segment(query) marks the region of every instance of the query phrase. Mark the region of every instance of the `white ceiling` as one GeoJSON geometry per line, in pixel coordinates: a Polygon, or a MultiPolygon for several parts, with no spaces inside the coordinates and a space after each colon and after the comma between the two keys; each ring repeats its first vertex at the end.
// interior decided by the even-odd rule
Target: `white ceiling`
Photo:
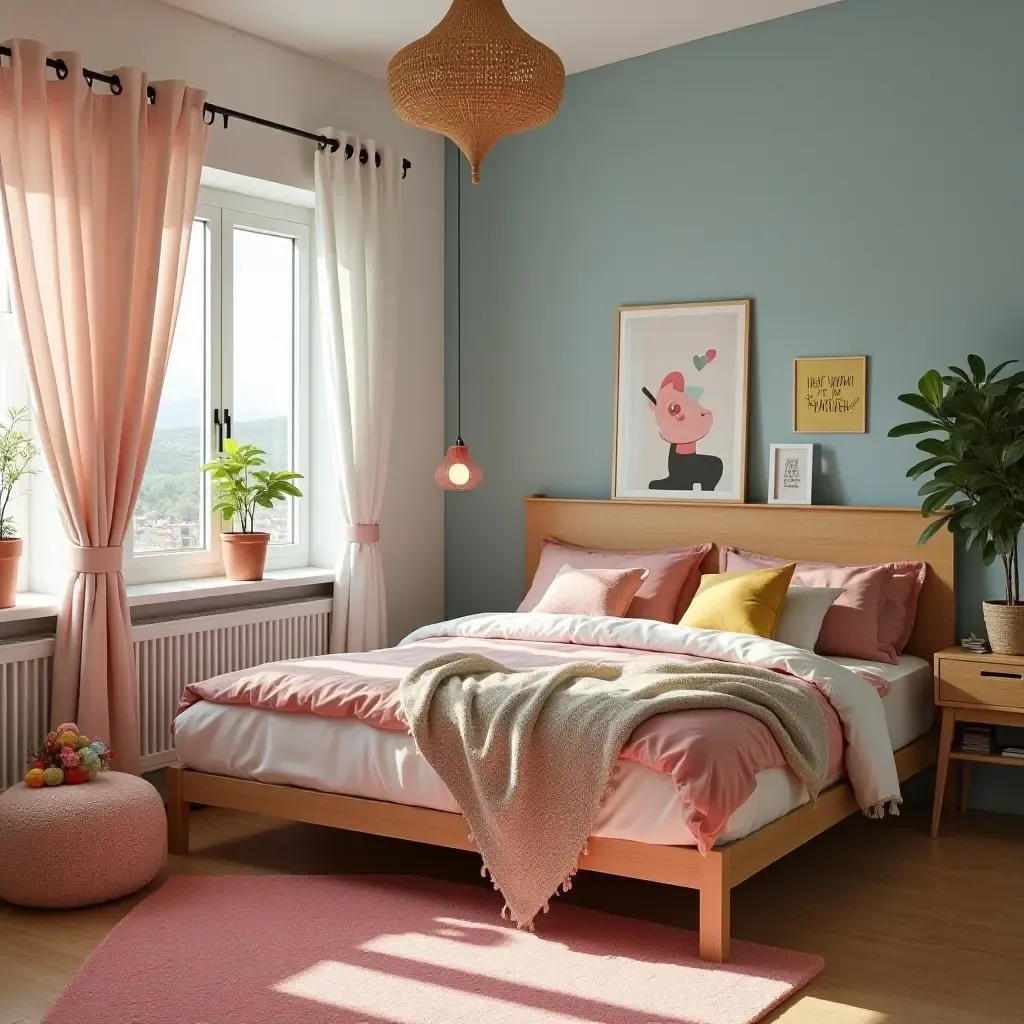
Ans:
{"type": "MultiPolygon", "coordinates": [[[[839,0],[505,0],[509,12],[525,29],[559,52],[570,74],[693,40],[832,3],[839,0]]],[[[162,0],[171,5],[312,55],[334,61],[383,78],[390,55],[407,43],[427,32],[443,17],[451,0],[162,0]]]]}

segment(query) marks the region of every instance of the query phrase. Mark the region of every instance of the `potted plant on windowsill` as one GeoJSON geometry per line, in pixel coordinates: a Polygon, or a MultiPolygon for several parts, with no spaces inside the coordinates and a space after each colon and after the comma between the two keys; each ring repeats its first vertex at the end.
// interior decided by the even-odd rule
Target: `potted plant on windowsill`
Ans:
{"type": "Polygon", "coordinates": [[[220,514],[225,524],[237,519],[240,531],[221,532],[222,554],[226,575],[232,580],[253,581],[262,579],[270,537],[269,533],[255,531],[255,517],[258,508],[271,509],[276,502],[285,501],[289,497],[302,497],[302,493],[292,481],[302,478],[301,474],[288,471],[271,471],[264,469],[266,453],[252,444],[241,444],[230,438],[224,440],[224,451],[216,460],[204,465],[200,471],[210,473],[214,492],[213,511],[220,514]]]}
{"type": "Polygon", "coordinates": [[[968,547],[979,550],[986,566],[1002,560],[1006,599],[985,601],[984,614],[992,651],[1002,654],[1024,654],[1024,607],[1020,595],[1020,534],[1024,524],[1024,371],[1000,378],[1010,360],[989,371],[979,355],[968,356],[968,370],[951,366],[949,376],[930,369],[920,380],[917,393],[900,395],[899,400],[924,414],[928,419],[900,424],[888,432],[891,437],[928,433],[939,435],[920,440],[916,446],[929,457],[913,466],[906,474],[915,480],[931,472],[931,478],[920,487],[923,514],[930,515],[950,506],[922,532],[923,544],[943,526],[965,535],[968,547]]]}
{"type": "Polygon", "coordinates": [[[7,411],[6,421],[0,422],[0,607],[6,608],[15,606],[20,562],[24,542],[18,537],[13,517],[8,514],[8,507],[18,482],[25,476],[34,474],[29,464],[39,455],[39,449],[24,428],[28,425],[29,416],[27,408],[12,408],[7,411]]]}

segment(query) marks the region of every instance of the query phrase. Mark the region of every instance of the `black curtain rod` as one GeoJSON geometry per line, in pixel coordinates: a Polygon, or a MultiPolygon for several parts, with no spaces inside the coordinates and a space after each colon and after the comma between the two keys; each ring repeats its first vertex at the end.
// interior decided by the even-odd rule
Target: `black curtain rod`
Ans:
{"type": "MultiPolygon", "coordinates": [[[[321,151],[329,147],[335,153],[341,145],[338,139],[316,134],[297,128],[211,103],[205,103],[203,113],[204,123],[213,126],[218,116],[222,118],[224,129],[228,127],[230,119],[240,120],[316,142],[321,151]]],[[[120,95],[123,90],[119,77],[97,72],[83,68],[82,73],[90,89],[95,81],[107,84],[114,95],[120,95]]],[[[58,79],[65,80],[69,73],[68,65],[61,59],[47,58],[46,64],[56,72],[58,79]]],[[[404,157],[402,163],[402,179],[406,177],[413,164],[404,157]]],[[[366,165],[370,156],[365,148],[359,151],[360,163],[366,165]]],[[[352,158],[355,152],[352,144],[345,144],[345,158],[352,158]]],[[[0,56],[12,57],[12,52],[9,47],[0,45],[0,56]]],[[[155,102],[155,89],[148,85],[147,92],[149,102],[155,102]]],[[[381,167],[381,156],[378,151],[375,155],[375,167],[381,167]]]]}

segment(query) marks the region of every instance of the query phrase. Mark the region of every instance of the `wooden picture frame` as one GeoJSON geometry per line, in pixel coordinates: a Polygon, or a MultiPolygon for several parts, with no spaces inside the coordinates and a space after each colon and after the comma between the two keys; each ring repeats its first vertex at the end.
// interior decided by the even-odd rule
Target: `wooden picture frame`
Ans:
{"type": "Polygon", "coordinates": [[[799,357],[794,360],[793,393],[793,432],[798,433],[867,433],[868,375],[868,356],[851,356],[846,357],[799,357]]]}
{"type": "Polygon", "coordinates": [[[613,462],[612,499],[619,500],[676,501],[703,503],[740,503],[745,502],[748,434],[751,299],[619,307],[616,313],[613,462]]]}
{"type": "Polygon", "coordinates": [[[770,444],[768,491],[768,504],[812,505],[814,449],[814,444],[791,443],[791,444],[770,444]],[[787,485],[789,460],[798,461],[800,477],[792,488],[787,485]],[[788,460],[780,465],[780,459],[788,460]]]}

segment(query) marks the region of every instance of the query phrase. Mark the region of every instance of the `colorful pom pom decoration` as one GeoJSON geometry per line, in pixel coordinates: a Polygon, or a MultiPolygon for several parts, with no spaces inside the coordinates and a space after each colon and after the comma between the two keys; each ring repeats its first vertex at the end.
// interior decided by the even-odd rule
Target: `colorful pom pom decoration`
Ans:
{"type": "Polygon", "coordinates": [[[114,755],[103,741],[79,733],[75,723],[63,723],[56,731],[48,732],[42,746],[29,752],[28,769],[24,778],[25,784],[31,788],[53,787],[65,784],[76,785],[91,781],[97,773],[108,769],[110,760],[114,755]]]}

